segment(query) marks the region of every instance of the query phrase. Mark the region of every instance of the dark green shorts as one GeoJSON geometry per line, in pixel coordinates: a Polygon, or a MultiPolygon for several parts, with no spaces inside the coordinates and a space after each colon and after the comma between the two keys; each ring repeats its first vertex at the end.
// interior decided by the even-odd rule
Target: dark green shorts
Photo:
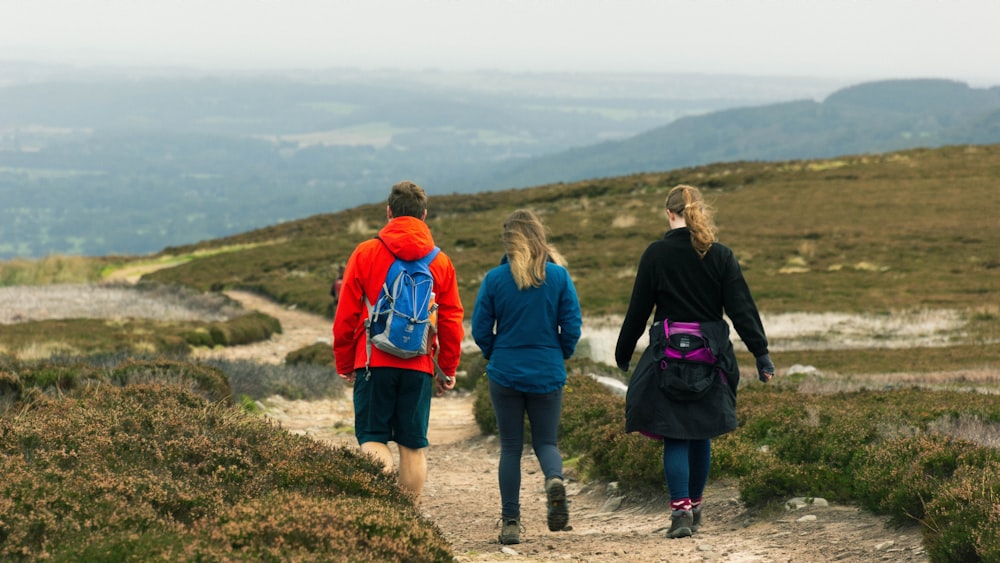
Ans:
{"type": "Polygon", "coordinates": [[[407,448],[418,449],[428,447],[427,435],[433,384],[433,376],[420,371],[389,367],[370,368],[370,376],[363,370],[357,370],[353,391],[355,415],[355,433],[359,443],[374,442],[385,443],[392,441],[407,448]]]}

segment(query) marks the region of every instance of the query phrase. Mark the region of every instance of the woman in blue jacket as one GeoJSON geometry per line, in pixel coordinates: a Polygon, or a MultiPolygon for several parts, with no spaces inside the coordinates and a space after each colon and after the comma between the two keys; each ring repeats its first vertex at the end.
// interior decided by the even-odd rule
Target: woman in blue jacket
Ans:
{"type": "Polygon", "coordinates": [[[566,374],[564,360],[572,356],[581,333],[581,313],[576,291],[562,256],[547,241],[543,224],[532,211],[523,209],[512,212],[503,225],[503,244],[506,253],[500,265],[487,272],[479,290],[472,319],[473,338],[488,362],[486,370],[501,443],[498,473],[502,504],[500,544],[518,544],[520,528],[520,462],[523,449],[525,412],[530,420],[532,445],[544,475],[547,501],[547,525],[552,532],[566,529],[569,516],[563,479],[561,454],[557,446],[557,434],[566,374]]]}

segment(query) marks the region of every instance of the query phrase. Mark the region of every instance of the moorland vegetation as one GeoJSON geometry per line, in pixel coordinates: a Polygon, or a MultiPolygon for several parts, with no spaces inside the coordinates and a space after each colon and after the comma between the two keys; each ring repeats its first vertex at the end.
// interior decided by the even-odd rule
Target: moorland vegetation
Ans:
{"type": "MultiPolygon", "coordinates": [[[[783,350],[776,342],[771,355],[779,367],[802,363],[821,367],[822,376],[788,375],[771,387],[742,386],[738,430],[718,441],[712,474],[737,478],[743,502],[762,510],[793,495],[820,496],[853,503],[921,526],[932,561],[1000,561],[1000,456],[998,452],[1000,311],[995,301],[1000,240],[993,223],[999,214],[1000,146],[963,146],[811,161],[739,162],[474,195],[433,197],[428,221],[437,241],[455,261],[464,304],[470,310],[482,275],[499,260],[501,219],[514,208],[529,207],[540,213],[570,265],[587,320],[623,312],[639,254],[665,227],[661,206],[667,189],[680,182],[701,186],[717,209],[722,240],[735,250],[763,313],[843,311],[893,315],[913,309],[950,309],[959,313],[963,327],[935,346],[849,350],[783,350]],[[879,373],[888,384],[840,386],[879,373]],[[968,372],[985,374],[973,381],[948,376],[968,372]],[[915,372],[933,384],[912,385],[915,372]]],[[[253,395],[274,389],[225,390],[239,366],[196,366],[183,360],[101,360],[9,359],[0,368],[0,444],[2,472],[13,475],[0,499],[0,550],[14,560],[74,552],[213,558],[318,559],[374,536],[392,544],[371,555],[447,561],[448,549],[430,522],[421,521],[408,501],[360,460],[287,434],[252,417],[253,395]],[[184,373],[216,370],[220,396],[204,397],[192,384],[153,385],[175,370],[184,373]],[[313,497],[365,504],[365,517],[345,523],[312,501],[313,497]],[[85,429],[102,420],[136,431],[116,442],[112,431],[85,429]],[[349,476],[350,485],[321,481],[315,466],[349,476]],[[130,379],[114,376],[122,362],[150,376],[130,379]],[[275,509],[283,504],[302,508],[294,524],[275,509]],[[418,535],[433,552],[405,552],[418,535]],[[128,501],[136,506],[118,517],[114,506],[128,501]],[[399,513],[414,515],[410,526],[399,524],[399,513]],[[94,521],[101,524],[106,541],[94,535],[94,521]]],[[[284,304],[331,316],[328,286],[353,247],[385,222],[381,203],[301,220],[138,258],[100,259],[103,269],[80,267],[83,282],[136,262],[166,261],[177,265],[144,275],[144,282],[185,286],[204,293],[236,288],[253,290],[284,304]]],[[[614,368],[579,358],[572,361],[560,440],[586,478],[614,480],[640,490],[660,483],[653,444],[622,433],[622,400],[583,374],[617,376],[614,368]]],[[[463,356],[464,387],[481,390],[482,358],[463,356]]],[[[0,279],[33,279],[31,263],[0,266],[0,279]]],[[[340,390],[304,385],[293,391],[307,397],[336,393],[340,390]]],[[[295,352],[293,362],[330,361],[313,349],[295,352]]],[[[489,433],[488,401],[477,401],[476,418],[489,433]]],[[[60,341],[59,332],[35,331],[33,338],[60,341]]],[[[2,337],[27,329],[24,324],[4,325],[2,337]]]]}

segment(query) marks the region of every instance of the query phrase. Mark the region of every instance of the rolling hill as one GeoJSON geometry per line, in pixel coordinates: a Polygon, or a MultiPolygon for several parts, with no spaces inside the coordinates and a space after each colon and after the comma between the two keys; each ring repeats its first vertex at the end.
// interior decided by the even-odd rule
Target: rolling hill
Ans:
{"type": "Polygon", "coordinates": [[[499,161],[551,153],[612,138],[624,138],[685,115],[827,92],[834,88],[821,80],[741,77],[695,77],[680,75],[573,75],[332,70],[264,75],[185,73],[136,69],[131,72],[13,67],[0,63],[0,220],[0,259],[61,254],[95,255],[148,253],[170,245],[192,243],[372,201],[376,193],[402,178],[412,178],[437,193],[480,191],[482,187],[467,180],[478,170],[499,161]]]}
{"type": "Polygon", "coordinates": [[[412,178],[434,194],[463,193],[665,170],[714,162],[828,157],[957,144],[1000,142],[999,89],[973,89],[961,83],[937,80],[907,80],[862,84],[834,91],[830,85],[751,77],[511,75],[425,73],[370,75],[343,70],[313,75],[279,76],[82,76],[31,78],[0,86],[0,250],[0,259],[58,254],[85,255],[143,254],[169,246],[195,243],[370,202],[395,181],[412,178]]]}
{"type": "MultiPolygon", "coordinates": [[[[998,290],[996,270],[1000,265],[1000,237],[993,225],[1000,212],[997,183],[1000,178],[1000,145],[960,146],[799,161],[723,163],[651,173],[499,191],[431,197],[428,220],[437,243],[455,262],[464,304],[470,311],[482,276],[502,255],[499,236],[504,217],[515,208],[528,207],[539,213],[551,231],[551,240],[567,257],[586,315],[621,314],[625,310],[636,263],[644,248],[667,228],[662,209],[665,193],[678,182],[701,186],[717,209],[721,240],[734,249],[763,311],[887,311],[918,308],[989,309],[990,297],[998,290]]],[[[385,221],[383,202],[324,214],[193,245],[167,248],[160,254],[188,261],[144,277],[203,289],[248,288],[287,304],[330,315],[329,285],[358,242],[374,235],[385,221]]]]}
{"type": "Polygon", "coordinates": [[[940,80],[895,80],[856,85],[835,92],[822,101],[803,100],[756,107],[729,109],[702,115],[686,117],[627,139],[570,149],[558,154],[536,157],[517,164],[506,163],[491,170],[482,181],[492,187],[513,187],[662,170],[716,162],[826,158],[844,154],[877,153],[917,147],[937,147],[952,144],[986,144],[1000,142],[1000,87],[976,89],[959,82],[940,80]]]}

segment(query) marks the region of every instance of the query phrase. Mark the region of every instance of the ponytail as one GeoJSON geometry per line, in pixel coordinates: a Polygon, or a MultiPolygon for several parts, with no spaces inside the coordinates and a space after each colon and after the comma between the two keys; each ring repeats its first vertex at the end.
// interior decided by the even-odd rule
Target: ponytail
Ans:
{"type": "Polygon", "coordinates": [[[717,231],[713,217],[713,210],[705,203],[700,190],[695,187],[687,185],[678,185],[671,189],[666,200],[666,208],[685,219],[686,224],[691,233],[692,245],[702,259],[717,239],[717,231]]]}

